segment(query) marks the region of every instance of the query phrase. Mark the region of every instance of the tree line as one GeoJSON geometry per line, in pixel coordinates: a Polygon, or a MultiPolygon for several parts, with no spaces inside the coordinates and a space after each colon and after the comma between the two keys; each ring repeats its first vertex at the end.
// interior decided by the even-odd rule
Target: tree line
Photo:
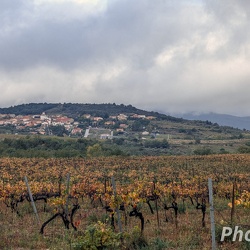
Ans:
{"type": "Polygon", "coordinates": [[[111,147],[100,141],[93,139],[86,139],[82,138],[76,139],[64,139],[55,137],[27,136],[26,137],[16,138],[6,138],[0,141],[0,157],[36,157],[49,158],[53,157],[57,158],[66,157],[81,157],[104,156],[121,155],[125,154],[115,145],[111,147]]]}

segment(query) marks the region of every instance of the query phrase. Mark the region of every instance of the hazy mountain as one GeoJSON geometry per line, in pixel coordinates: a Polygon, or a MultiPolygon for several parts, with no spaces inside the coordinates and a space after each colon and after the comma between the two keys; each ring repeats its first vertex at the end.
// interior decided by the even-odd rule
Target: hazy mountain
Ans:
{"type": "Polygon", "coordinates": [[[223,114],[211,113],[199,114],[191,113],[187,113],[185,114],[171,114],[173,115],[176,117],[177,117],[189,120],[195,120],[208,121],[219,124],[219,125],[224,126],[228,126],[241,129],[245,129],[250,130],[250,116],[246,117],[240,117],[231,115],[223,114]]]}

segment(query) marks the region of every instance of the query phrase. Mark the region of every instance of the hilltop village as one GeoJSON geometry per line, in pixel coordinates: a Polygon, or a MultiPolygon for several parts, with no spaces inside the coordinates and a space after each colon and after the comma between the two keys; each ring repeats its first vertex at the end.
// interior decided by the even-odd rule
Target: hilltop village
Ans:
{"type": "MultiPolygon", "coordinates": [[[[4,128],[8,131],[12,131],[12,133],[19,134],[33,134],[65,136],[80,137],[87,137],[92,135],[90,134],[95,134],[101,139],[106,139],[112,137],[113,132],[118,133],[123,133],[127,131],[130,126],[128,120],[143,120],[148,121],[156,119],[156,117],[143,115],[133,114],[132,115],[120,114],[116,116],[101,117],[97,116],[92,116],[89,114],[85,114],[81,116],[76,118],[72,118],[67,116],[61,115],[49,115],[44,112],[39,115],[26,115],[4,114],[0,114],[0,128],[4,128]]],[[[145,135],[149,132],[143,131],[145,135]]]]}

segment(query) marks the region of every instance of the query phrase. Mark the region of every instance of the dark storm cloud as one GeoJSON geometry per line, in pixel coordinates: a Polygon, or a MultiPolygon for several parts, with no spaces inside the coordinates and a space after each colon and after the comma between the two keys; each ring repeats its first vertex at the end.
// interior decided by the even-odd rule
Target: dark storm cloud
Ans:
{"type": "Polygon", "coordinates": [[[0,15],[4,20],[0,25],[0,86],[3,94],[0,105],[15,104],[32,101],[63,102],[115,102],[135,105],[141,108],[178,112],[199,111],[208,111],[241,114],[249,113],[245,107],[250,104],[247,95],[250,90],[249,84],[250,34],[249,28],[250,10],[248,1],[224,0],[220,1],[210,0],[175,1],[167,0],[106,0],[85,1],[75,0],[35,0],[17,1],[1,1],[0,15]]]}
{"type": "MultiPolygon", "coordinates": [[[[178,24],[182,18],[187,18],[182,16],[177,6],[166,1],[160,1],[156,4],[152,1],[129,1],[117,1],[107,9],[107,11],[100,16],[95,16],[88,19],[73,19],[59,21],[53,18],[47,19],[39,16],[26,20],[27,23],[22,27],[17,26],[17,29],[13,29],[5,35],[3,35],[0,44],[0,51],[1,55],[0,64],[3,68],[18,69],[39,64],[51,64],[57,67],[74,67],[80,64],[89,64],[104,63],[118,57],[126,59],[131,63],[138,67],[148,67],[152,64],[153,57],[164,47],[176,43],[181,38],[189,36],[188,29],[178,24]]],[[[31,12],[36,10],[31,8],[26,10],[31,12]]],[[[21,15],[21,11],[17,14],[21,15]]]]}

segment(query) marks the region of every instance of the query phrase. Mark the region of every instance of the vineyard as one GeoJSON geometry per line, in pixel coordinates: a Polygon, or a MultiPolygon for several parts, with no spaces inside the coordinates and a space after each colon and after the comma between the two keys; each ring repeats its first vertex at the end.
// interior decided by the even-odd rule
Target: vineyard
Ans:
{"type": "Polygon", "coordinates": [[[217,249],[250,249],[250,243],[245,241],[233,241],[229,238],[224,242],[220,242],[222,227],[237,225],[244,231],[250,229],[249,213],[250,197],[250,155],[236,155],[182,156],[135,157],[112,157],[81,159],[40,159],[0,158],[0,215],[1,219],[0,230],[0,249],[130,249],[211,249],[211,239],[209,209],[208,178],[213,179],[213,191],[217,249]],[[31,191],[33,196],[29,195],[27,186],[31,191]]]}

